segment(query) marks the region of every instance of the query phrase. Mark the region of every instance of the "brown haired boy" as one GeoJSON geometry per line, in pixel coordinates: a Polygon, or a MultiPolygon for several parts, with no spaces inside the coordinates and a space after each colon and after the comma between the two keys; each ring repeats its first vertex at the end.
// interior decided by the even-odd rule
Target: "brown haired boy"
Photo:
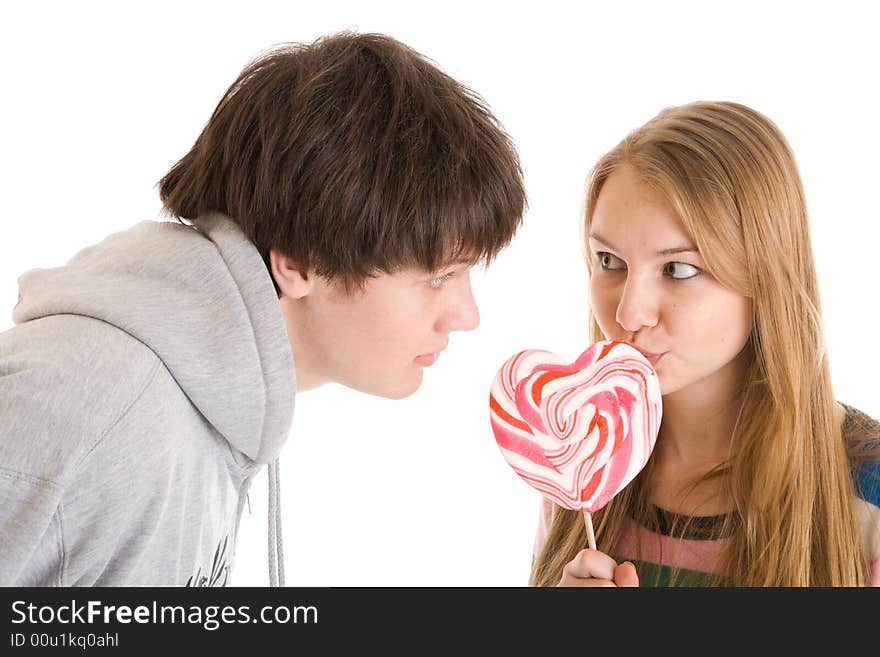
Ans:
{"type": "Polygon", "coordinates": [[[468,272],[478,262],[488,263],[513,238],[526,204],[519,162],[512,143],[479,98],[408,47],[384,35],[341,33],[306,44],[275,48],[249,65],[225,94],[194,146],[160,181],[160,196],[174,222],[142,222],[76,254],[65,267],[27,272],[20,279],[20,300],[12,315],[17,326],[0,335],[0,585],[221,585],[228,582],[239,519],[250,482],[264,464],[269,464],[270,582],[282,584],[277,458],[291,425],[295,394],[331,381],[384,397],[401,398],[414,392],[453,331],[475,329],[479,320],[468,272]]]}

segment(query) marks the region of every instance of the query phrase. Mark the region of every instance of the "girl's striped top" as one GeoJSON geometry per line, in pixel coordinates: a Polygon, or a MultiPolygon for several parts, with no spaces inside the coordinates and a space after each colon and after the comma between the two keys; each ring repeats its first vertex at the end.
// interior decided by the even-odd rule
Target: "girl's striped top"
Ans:
{"type": "MultiPolygon", "coordinates": [[[[731,530],[724,531],[726,515],[710,516],[684,516],[655,507],[656,517],[651,530],[631,518],[624,526],[612,558],[619,562],[630,560],[636,565],[641,586],[708,586],[720,570],[723,552],[730,539],[731,530]]],[[[852,467],[854,488],[856,493],[862,540],[872,558],[870,586],[880,586],[880,461],[870,460],[852,467]]],[[[844,435],[876,436],[873,447],[880,447],[880,423],[857,409],[844,405],[846,414],[842,429],[844,435]]],[[[547,537],[554,506],[550,499],[544,498],[533,554],[538,555],[547,537]]]]}

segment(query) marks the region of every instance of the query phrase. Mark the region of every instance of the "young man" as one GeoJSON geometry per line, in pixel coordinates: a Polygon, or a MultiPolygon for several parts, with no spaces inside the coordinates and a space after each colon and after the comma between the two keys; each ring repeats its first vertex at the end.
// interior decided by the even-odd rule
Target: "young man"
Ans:
{"type": "Polygon", "coordinates": [[[480,318],[470,289],[469,268],[480,261],[487,263],[514,237],[526,205],[519,161],[512,144],[481,100],[408,47],[386,36],[341,33],[311,43],[274,49],[250,64],[228,90],[193,147],[160,181],[160,197],[175,222],[143,222],[78,253],[64,268],[28,271],[19,279],[20,299],[12,314],[16,326],[0,336],[0,585],[222,585],[228,581],[241,511],[251,482],[263,464],[269,464],[270,582],[284,584],[273,541],[278,540],[277,458],[290,430],[295,394],[331,381],[368,393],[396,399],[412,394],[454,331],[475,329],[480,318]]]}

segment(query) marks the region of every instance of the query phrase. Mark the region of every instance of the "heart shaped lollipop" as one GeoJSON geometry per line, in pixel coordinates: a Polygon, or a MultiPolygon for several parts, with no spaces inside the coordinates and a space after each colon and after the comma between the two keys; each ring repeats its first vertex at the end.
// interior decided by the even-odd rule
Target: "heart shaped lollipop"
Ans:
{"type": "Polygon", "coordinates": [[[490,394],[491,422],[496,441],[506,460],[522,479],[564,508],[591,513],[600,509],[631,481],[646,464],[656,442],[662,413],[662,400],[657,375],[649,361],[631,345],[615,341],[601,341],[593,344],[569,365],[550,351],[523,350],[505,362],[494,379],[490,394]]]}

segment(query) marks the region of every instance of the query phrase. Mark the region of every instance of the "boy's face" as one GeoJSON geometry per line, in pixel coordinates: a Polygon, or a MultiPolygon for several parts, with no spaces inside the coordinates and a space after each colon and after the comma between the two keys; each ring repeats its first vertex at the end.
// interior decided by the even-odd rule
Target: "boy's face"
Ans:
{"type": "Polygon", "coordinates": [[[393,399],[403,398],[415,392],[421,384],[424,368],[431,366],[446,347],[450,332],[475,329],[479,323],[479,313],[470,286],[470,264],[454,264],[433,273],[418,269],[406,269],[390,274],[381,274],[367,280],[362,290],[347,292],[339,284],[320,277],[311,277],[307,294],[294,299],[283,295],[280,301],[293,351],[299,390],[305,390],[331,381],[363,392],[393,399]]]}

